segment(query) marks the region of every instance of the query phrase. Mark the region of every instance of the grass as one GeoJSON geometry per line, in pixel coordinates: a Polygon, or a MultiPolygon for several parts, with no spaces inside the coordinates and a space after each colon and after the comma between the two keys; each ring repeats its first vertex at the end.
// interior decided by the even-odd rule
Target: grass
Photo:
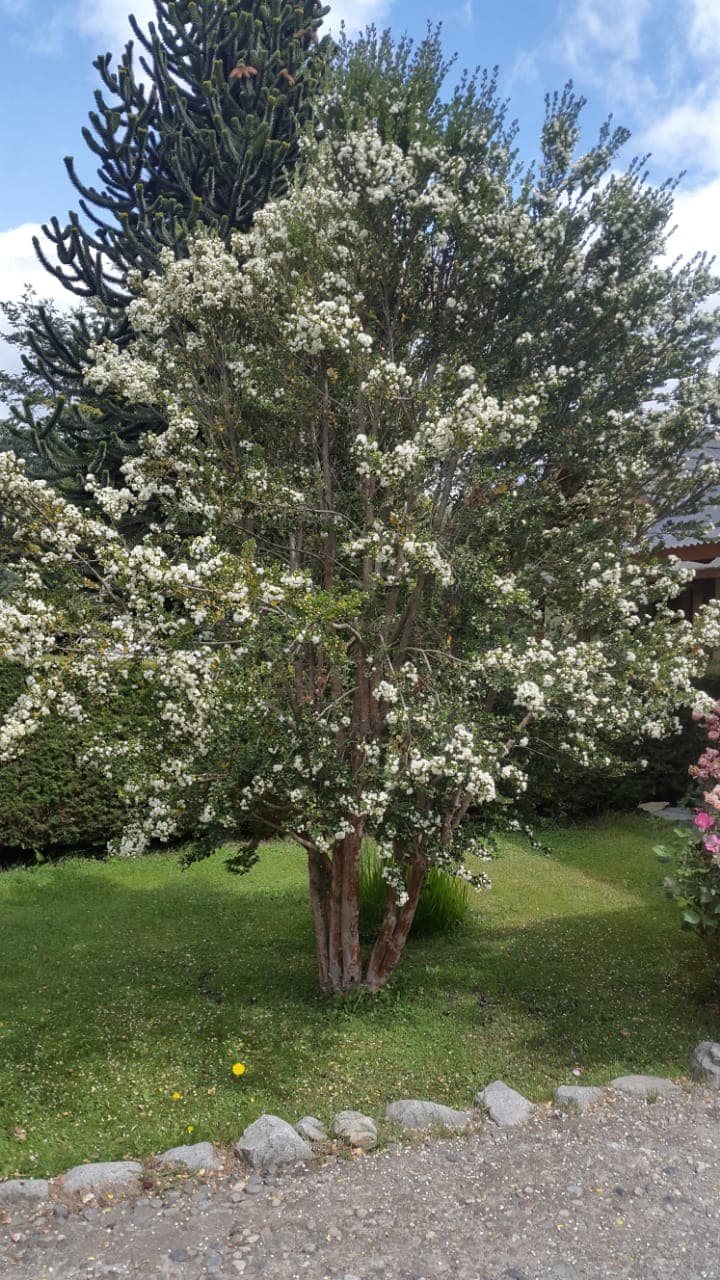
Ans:
{"type": "MultiPolygon", "coordinates": [[[[412,925],[413,934],[417,937],[450,932],[466,918],[470,910],[471,892],[469,884],[434,867],[430,867],[423,884],[412,925]]],[[[381,924],[386,901],[387,885],[382,873],[382,864],[369,840],[363,846],[360,874],[360,906],[361,932],[363,940],[371,944],[381,924]]]]}
{"type": "Polygon", "coordinates": [[[387,1100],[416,1096],[467,1106],[478,1089],[498,1076],[539,1102],[581,1067],[581,1084],[604,1083],[618,1073],[682,1074],[697,1039],[718,1037],[718,1020],[709,965],[698,939],[679,930],[677,908],[662,894],[662,872],[652,852],[659,828],[650,821],[632,816],[550,834],[550,857],[510,840],[492,871],[494,890],[473,897],[471,916],[453,934],[412,940],[395,981],[377,1000],[321,1001],[316,992],[313,944],[302,854],[291,846],[271,845],[247,877],[235,878],[217,858],[181,872],[174,854],[104,864],[78,860],[0,874],[2,933],[0,972],[0,1175],[50,1175],[83,1160],[142,1157],[182,1142],[210,1139],[230,1143],[264,1110],[295,1120],[308,1111],[326,1120],[343,1105],[380,1115],[387,1100]],[[239,1080],[230,1071],[235,1060],[248,1066],[239,1080]]]}

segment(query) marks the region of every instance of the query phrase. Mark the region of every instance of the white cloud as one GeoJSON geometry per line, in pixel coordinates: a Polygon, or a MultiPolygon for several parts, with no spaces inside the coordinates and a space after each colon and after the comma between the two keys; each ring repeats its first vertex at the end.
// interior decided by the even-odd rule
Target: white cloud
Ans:
{"type": "Polygon", "coordinates": [[[0,0],[0,8],[19,19],[17,38],[27,51],[33,54],[52,57],[65,52],[70,41],[76,42],[78,35],[86,37],[92,43],[95,52],[108,50],[118,56],[129,39],[135,39],[127,16],[131,9],[142,27],[146,28],[148,20],[155,17],[155,6],[152,0],[85,0],[68,0],[53,7],[41,25],[35,18],[28,0],[0,0]]]}
{"type": "MultiPolygon", "coordinates": [[[[72,14],[71,22],[78,29],[89,34],[107,39],[114,48],[120,48],[132,34],[128,21],[128,11],[131,10],[142,28],[146,28],[148,21],[155,17],[155,6],[152,0],[82,0],[67,11],[72,14]]],[[[331,7],[324,24],[327,29],[337,32],[343,20],[349,33],[364,29],[367,24],[387,18],[393,0],[329,0],[331,7]]],[[[465,0],[465,8],[471,7],[471,0],[465,0]]]]}
{"type": "Polygon", "coordinates": [[[128,12],[132,12],[142,29],[146,31],[148,22],[155,18],[155,6],[152,0],[82,0],[68,9],[68,23],[76,29],[101,41],[106,41],[111,51],[119,53],[129,39],[135,38],[128,20],[128,12]]]}
{"type": "Polygon", "coordinates": [[[682,90],[671,97],[666,94],[667,108],[647,125],[642,141],[651,151],[656,160],[669,161],[691,172],[695,183],[713,181],[720,172],[720,73],[717,68],[720,55],[720,0],[684,0],[678,33],[683,37],[676,53],[684,69],[682,90]]]}
{"type": "Polygon", "coordinates": [[[653,15],[653,0],[559,0],[555,24],[532,50],[519,48],[512,71],[511,85],[527,79],[546,81],[548,65],[558,68],[563,78],[572,78],[586,90],[592,86],[616,109],[621,106],[624,112],[646,106],[657,94],[645,63],[646,23],[653,15]]]}
{"type": "Polygon", "coordinates": [[[669,256],[673,258],[681,254],[686,260],[699,251],[704,250],[717,257],[716,272],[720,271],[720,219],[717,214],[720,207],[720,175],[705,184],[689,191],[680,190],[675,196],[674,219],[677,229],[668,242],[669,256]]]}
{"type": "MultiPolygon", "coordinates": [[[[36,53],[53,55],[61,51],[71,33],[86,36],[93,39],[98,48],[107,49],[118,56],[129,39],[135,39],[127,15],[131,11],[144,31],[156,15],[154,0],[76,0],[57,5],[40,30],[34,22],[32,33],[32,49],[36,53]]],[[[392,7],[393,0],[339,0],[331,3],[331,10],[324,21],[323,32],[338,33],[343,21],[349,35],[355,35],[371,23],[385,21],[392,7]]],[[[28,0],[0,0],[0,10],[13,15],[28,16],[30,12],[28,0]]],[[[463,0],[463,12],[467,21],[472,21],[472,0],[463,0]]]]}
{"type": "MultiPolygon", "coordinates": [[[[108,43],[114,52],[119,52],[129,38],[134,38],[128,20],[129,6],[142,29],[147,29],[147,23],[155,17],[155,6],[152,0],[113,0],[81,0],[66,11],[68,23],[78,30],[108,43]]],[[[389,14],[393,0],[339,0],[331,0],[331,9],[324,21],[322,32],[328,31],[337,34],[343,21],[349,35],[354,35],[371,23],[383,21],[389,14]]],[[[472,0],[465,0],[465,9],[471,8],[472,0]]]]}
{"type": "MultiPolygon", "coordinates": [[[[71,306],[75,298],[58,281],[45,270],[37,258],[32,243],[33,236],[41,234],[40,224],[26,223],[19,226],[0,232],[0,301],[14,301],[19,299],[28,285],[33,288],[39,298],[50,299],[63,306],[71,306]]],[[[0,339],[0,367],[8,371],[17,372],[22,367],[18,351],[0,339]]]]}
{"type": "Polygon", "coordinates": [[[690,0],[691,24],[689,33],[688,42],[694,54],[699,57],[712,57],[720,53],[720,0],[690,0]]]}
{"type": "Polygon", "coordinates": [[[337,34],[343,21],[349,35],[353,35],[362,30],[369,24],[386,19],[392,5],[392,0],[359,0],[358,4],[349,0],[338,0],[337,4],[329,0],[331,4],[331,9],[324,21],[323,29],[337,34]]]}
{"type": "Polygon", "coordinates": [[[706,174],[713,174],[720,171],[720,87],[701,85],[690,99],[676,106],[647,129],[643,139],[656,159],[671,160],[685,167],[692,167],[706,174]]]}
{"type": "Polygon", "coordinates": [[[562,52],[575,71],[606,81],[607,64],[599,66],[598,55],[626,64],[636,61],[641,51],[641,35],[644,22],[651,11],[651,0],[579,0],[563,18],[562,52]]]}
{"type": "Polygon", "coordinates": [[[0,232],[0,300],[5,301],[20,299],[26,285],[31,285],[39,297],[52,299],[57,302],[71,305],[74,297],[44,268],[37,258],[32,242],[33,235],[42,238],[40,224],[26,223],[16,227],[0,232]]]}

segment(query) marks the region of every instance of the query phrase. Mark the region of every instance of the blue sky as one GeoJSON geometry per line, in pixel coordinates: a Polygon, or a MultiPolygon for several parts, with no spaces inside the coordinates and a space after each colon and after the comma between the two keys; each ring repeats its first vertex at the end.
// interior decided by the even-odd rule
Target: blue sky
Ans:
{"type": "MultiPolygon", "coordinates": [[[[587,141],[608,112],[634,132],[627,156],[652,151],[650,171],[654,180],[686,171],[676,203],[676,251],[688,254],[703,247],[720,255],[720,0],[491,0],[359,0],[340,0],[331,7],[330,24],[336,26],[343,17],[351,29],[370,21],[421,37],[428,21],[442,21],[446,50],[459,52],[459,65],[500,66],[500,86],[521,126],[520,151],[529,159],[536,145],[545,93],[571,79],[587,99],[587,141]]],[[[64,171],[63,155],[74,154],[86,177],[93,173],[81,135],[98,81],[91,62],[98,51],[119,51],[129,36],[127,0],[0,0],[0,299],[17,296],[26,280],[41,293],[58,296],[57,285],[35,263],[30,240],[39,223],[56,213],[62,220],[77,201],[64,171]]],[[[151,0],[137,0],[131,11],[143,22],[155,11],[151,0]]]]}

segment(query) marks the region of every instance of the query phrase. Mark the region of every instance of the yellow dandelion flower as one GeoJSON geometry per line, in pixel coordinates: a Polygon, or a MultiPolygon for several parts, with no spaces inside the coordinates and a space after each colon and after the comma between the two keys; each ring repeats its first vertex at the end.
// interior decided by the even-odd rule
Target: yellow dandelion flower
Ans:
{"type": "Polygon", "coordinates": [[[232,1074],[236,1077],[241,1077],[246,1071],[246,1066],[241,1062],[236,1062],[231,1066],[232,1074]]]}
{"type": "Polygon", "coordinates": [[[176,1091],[174,1091],[171,1096],[172,1096],[172,1100],[176,1101],[181,1099],[182,1096],[180,1092],[176,1091]]]}

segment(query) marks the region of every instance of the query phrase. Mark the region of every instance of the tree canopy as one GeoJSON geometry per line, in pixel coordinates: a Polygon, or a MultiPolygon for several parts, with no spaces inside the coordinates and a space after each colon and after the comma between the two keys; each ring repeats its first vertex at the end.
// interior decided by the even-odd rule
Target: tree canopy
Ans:
{"type": "Polygon", "coordinates": [[[327,8],[315,0],[155,0],[156,16],[145,32],[131,15],[133,37],[116,63],[110,53],[102,53],[93,63],[101,82],[82,140],[97,165],[97,183],[85,182],[73,156],[64,161],[81,206],[64,220],[53,216],[34,243],[43,266],[83,303],[69,321],[44,304],[22,314],[20,331],[27,369],[55,400],[53,413],[43,414],[18,378],[5,387],[21,439],[32,440],[50,477],[83,477],[90,467],[112,473],[149,424],[146,417],[100,398],[91,403],[81,381],[91,343],[108,338],[122,348],[127,339],[128,272],[157,270],[163,247],[182,256],[192,230],[209,225],[224,240],[235,230],[248,228],[255,210],[284,191],[298,159],[300,139],[311,119],[333,42],[318,34],[327,8]]]}
{"type": "Polygon", "coordinates": [[[202,851],[252,832],[235,861],[249,863],[263,835],[290,834],[306,849],[321,987],[325,992],[384,986],[400,958],[429,865],[477,876],[490,831],[512,824],[537,749],[548,739],[559,754],[590,764],[613,735],[661,736],[691,687],[707,646],[720,641],[720,616],[708,605],[692,626],[672,603],[688,573],[678,561],[658,556],[649,532],[656,521],[697,501],[717,472],[702,451],[716,421],[719,383],[709,370],[719,319],[706,305],[716,285],[703,258],[677,268],[661,265],[673,191],[649,186],[638,163],[616,172],[623,133],[604,129],[595,148],[578,155],[580,103],[569,91],[549,100],[539,169],[520,170],[492,79],[464,79],[448,102],[420,100],[418,80],[436,65],[437,42],[413,57],[369,36],[376,67],[385,59],[393,73],[378,77],[377,102],[357,106],[351,129],[306,142],[303,167],[288,195],[258,211],[251,227],[224,240],[210,229],[189,239],[186,257],[162,249],[159,271],[130,277],[129,344],[97,343],[85,375],[90,389],[151,410],[163,424],[123,466],[121,486],[90,481],[94,508],[84,512],[26,474],[21,460],[0,454],[1,530],[23,586],[0,609],[0,651],[29,668],[28,686],[0,730],[1,749],[14,752],[47,714],[81,716],[86,695],[111,699],[130,682],[154,692],[157,711],[149,733],[128,724],[127,740],[94,747],[109,773],[120,750],[135,764],[125,794],[133,812],[120,850],[130,854],[193,824],[202,851]],[[374,840],[388,881],[386,909],[375,943],[361,954],[357,897],[361,841],[374,840]],[[123,533],[127,514],[151,511],[152,524],[139,541],[123,533]]]}

